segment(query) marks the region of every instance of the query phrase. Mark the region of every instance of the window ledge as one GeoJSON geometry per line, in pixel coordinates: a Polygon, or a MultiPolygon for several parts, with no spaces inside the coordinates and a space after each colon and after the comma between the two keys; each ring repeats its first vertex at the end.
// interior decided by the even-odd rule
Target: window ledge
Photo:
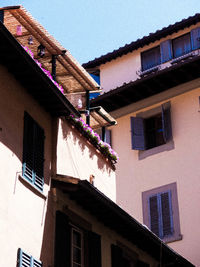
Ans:
{"type": "Polygon", "coordinates": [[[162,241],[166,243],[170,243],[182,240],[183,236],[179,233],[178,235],[176,234],[175,234],[172,236],[167,237],[162,239],[162,241]]]}
{"type": "Polygon", "coordinates": [[[47,199],[47,196],[42,192],[35,186],[28,181],[21,173],[20,175],[19,173],[18,178],[20,181],[21,182],[27,187],[34,193],[45,200],[47,199]]]}
{"type": "Polygon", "coordinates": [[[181,56],[178,57],[174,59],[172,59],[170,63],[173,64],[177,63],[190,57],[192,57],[196,55],[193,50],[192,52],[190,52],[181,56]]]}
{"type": "Polygon", "coordinates": [[[156,71],[160,70],[160,65],[156,65],[158,66],[155,66],[151,68],[147,69],[143,71],[141,70],[136,73],[141,77],[142,77],[149,74],[153,72],[157,72],[156,71]]]}

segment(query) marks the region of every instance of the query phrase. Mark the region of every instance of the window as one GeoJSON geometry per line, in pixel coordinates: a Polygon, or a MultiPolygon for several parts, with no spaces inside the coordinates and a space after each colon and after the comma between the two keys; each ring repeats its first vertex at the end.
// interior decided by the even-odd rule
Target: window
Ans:
{"type": "Polygon", "coordinates": [[[160,46],[156,47],[141,53],[142,70],[143,71],[147,70],[148,69],[152,68],[160,64],[161,63],[160,52],[160,47],[158,47],[160,46]]]}
{"type": "Polygon", "coordinates": [[[38,189],[42,191],[44,182],[43,175],[44,153],[44,131],[37,123],[29,114],[25,112],[24,119],[24,130],[23,151],[23,162],[22,175],[33,185],[38,189]]]}
{"type": "Polygon", "coordinates": [[[106,127],[102,127],[101,129],[96,130],[96,133],[99,134],[100,137],[102,141],[106,142],[107,143],[111,146],[112,146],[112,140],[111,136],[112,138],[111,130],[107,129],[106,127]]]}
{"type": "Polygon", "coordinates": [[[174,39],[175,40],[172,40],[173,53],[173,57],[176,58],[186,54],[190,52],[191,52],[191,44],[190,33],[189,33],[187,34],[186,34],[174,39]]]}
{"type": "Polygon", "coordinates": [[[101,267],[101,236],[96,233],[89,230],[83,228],[79,225],[74,226],[74,224],[67,215],[60,211],[56,211],[56,218],[55,241],[55,267],[64,267],[68,266],[75,267],[80,267],[84,266],[91,267],[95,266],[96,267],[101,267]]]}
{"type": "Polygon", "coordinates": [[[71,231],[71,249],[72,247],[71,256],[71,262],[73,267],[82,267],[83,265],[83,234],[80,229],[72,228],[71,231]]]}
{"type": "Polygon", "coordinates": [[[172,62],[177,62],[179,57],[186,55],[192,51],[200,48],[200,27],[194,29],[193,29],[192,28],[191,32],[176,38],[172,40],[170,39],[164,41],[160,43],[160,46],[151,49],[143,52],[141,54],[141,59],[142,71],[141,75],[143,74],[147,74],[152,71],[151,70],[151,69],[155,70],[155,67],[162,63],[164,63],[174,58],[177,59],[177,60],[172,62]]]}
{"type": "Polygon", "coordinates": [[[142,193],[143,209],[143,218],[144,222],[149,228],[153,232],[162,239],[167,242],[173,241],[181,239],[180,230],[179,219],[178,202],[177,195],[176,182],[171,184],[167,185],[147,191],[142,193]]]}
{"type": "Polygon", "coordinates": [[[35,259],[31,256],[26,253],[20,248],[18,251],[18,267],[42,267],[42,262],[35,259]]]}
{"type": "Polygon", "coordinates": [[[151,115],[151,112],[147,113],[146,111],[145,116],[141,116],[131,117],[131,127],[132,145],[132,149],[137,150],[146,150],[165,144],[172,139],[171,119],[170,110],[170,104],[169,102],[164,104],[158,109],[156,109],[157,113],[151,115]]]}

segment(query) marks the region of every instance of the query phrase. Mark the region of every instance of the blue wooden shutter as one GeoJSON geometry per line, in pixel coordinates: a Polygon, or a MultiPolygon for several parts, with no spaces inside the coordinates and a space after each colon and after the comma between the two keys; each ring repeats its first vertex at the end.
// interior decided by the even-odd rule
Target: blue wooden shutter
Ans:
{"type": "Polygon", "coordinates": [[[38,125],[36,123],[35,128],[35,132],[34,141],[35,145],[34,160],[34,165],[35,179],[34,184],[41,190],[43,190],[43,185],[44,181],[43,174],[44,165],[43,167],[44,161],[44,132],[42,128],[38,125]]]}
{"type": "Polygon", "coordinates": [[[55,239],[55,267],[66,267],[71,266],[71,229],[69,223],[68,217],[63,213],[59,211],[57,211],[56,214],[56,220],[55,239]]]}
{"type": "Polygon", "coordinates": [[[24,117],[24,130],[23,149],[23,176],[26,177],[29,181],[33,182],[34,180],[34,170],[33,172],[34,166],[34,122],[32,118],[25,112],[24,117]]]}
{"type": "Polygon", "coordinates": [[[131,117],[131,129],[132,145],[132,149],[137,150],[145,150],[145,138],[144,127],[144,123],[143,118],[139,117],[131,117]]]}
{"type": "Polygon", "coordinates": [[[31,256],[26,253],[20,248],[18,251],[18,267],[42,267],[42,262],[35,259],[31,256]]]}
{"type": "Polygon", "coordinates": [[[162,215],[163,237],[174,234],[173,233],[173,223],[172,208],[171,195],[171,191],[166,191],[168,192],[161,193],[161,199],[162,215]]]}
{"type": "Polygon", "coordinates": [[[111,142],[111,130],[105,129],[105,142],[111,145],[112,145],[111,142]]]}
{"type": "Polygon", "coordinates": [[[194,50],[200,48],[200,27],[199,27],[197,28],[196,28],[192,30],[191,31],[191,40],[192,50],[194,50]]]}
{"type": "Polygon", "coordinates": [[[101,236],[93,232],[89,231],[88,234],[88,244],[89,260],[88,258],[89,267],[101,267],[101,236]]]}
{"type": "Polygon", "coordinates": [[[160,236],[160,224],[159,207],[159,202],[158,195],[154,195],[150,197],[149,198],[149,211],[150,227],[151,231],[157,235],[158,236],[160,236]]]}
{"type": "Polygon", "coordinates": [[[165,41],[160,44],[161,58],[161,63],[167,62],[168,61],[172,59],[172,49],[171,40],[167,40],[165,41]]]}
{"type": "Polygon", "coordinates": [[[171,110],[170,103],[167,103],[162,105],[162,119],[163,135],[164,141],[167,142],[171,140],[172,138],[172,134],[171,117],[171,113],[170,108],[171,110]]]}
{"type": "Polygon", "coordinates": [[[123,262],[122,249],[119,247],[113,244],[111,246],[111,267],[121,267],[123,266],[123,262]]]}

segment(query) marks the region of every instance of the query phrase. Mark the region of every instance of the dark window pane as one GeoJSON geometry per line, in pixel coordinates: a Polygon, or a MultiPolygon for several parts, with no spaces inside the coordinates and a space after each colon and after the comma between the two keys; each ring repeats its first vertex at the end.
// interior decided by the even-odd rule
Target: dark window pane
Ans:
{"type": "Polygon", "coordinates": [[[160,47],[156,47],[152,49],[144,52],[141,55],[142,67],[142,71],[144,71],[151,68],[156,66],[160,64],[161,62],[160,51],[160,47]]]}
{"type": "Polygon", "coordinates": [[[176,58],[188,53],[191,51],[191,47],[190,34],[185,34],[187,35],[184,35],[175,39],[172,41],[173,47],[173,56],[176,58]]]}
{"type": "Polygon", "coordinates": [[[75,231],[73,231],[73,245],[80,247],[81,247],[81,234],[79,232],[75,231]]]}
{"type": "Polygon", "coordinates": [[[81,250],[78,248],[74,247],[73,250],[73,262],[81,264],[81,250]]]}

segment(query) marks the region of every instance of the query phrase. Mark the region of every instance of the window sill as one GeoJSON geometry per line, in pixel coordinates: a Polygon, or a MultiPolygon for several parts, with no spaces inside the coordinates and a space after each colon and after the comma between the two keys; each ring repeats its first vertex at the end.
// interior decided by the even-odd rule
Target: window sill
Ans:
{"type": "Polygon", "coordinates": [[[164,144],[147,150],[139,151],[138,155],[138,159],[141,160],[146,158],[147,157],[160,153],[165,151],[169,151],[173,149],[174,149],[174,141],[172,140],[164,144]]]}
{"type": "Polygon", "coordinates": [[[181,234],[177,234],[179,235],[175,235],[167,237],[162,239],[162,241],[166,243],[170,243],[182,240],[182,238],[183,238],[181,234]]]}
{"type": "Polygon", "coordinates": [[[18,177],[18,178],[22,184],[23,184],[34,193],[45,200],[47,199],[47,196],[36,187],[27,180],[23,175],[19,174],[18,177]]]}

